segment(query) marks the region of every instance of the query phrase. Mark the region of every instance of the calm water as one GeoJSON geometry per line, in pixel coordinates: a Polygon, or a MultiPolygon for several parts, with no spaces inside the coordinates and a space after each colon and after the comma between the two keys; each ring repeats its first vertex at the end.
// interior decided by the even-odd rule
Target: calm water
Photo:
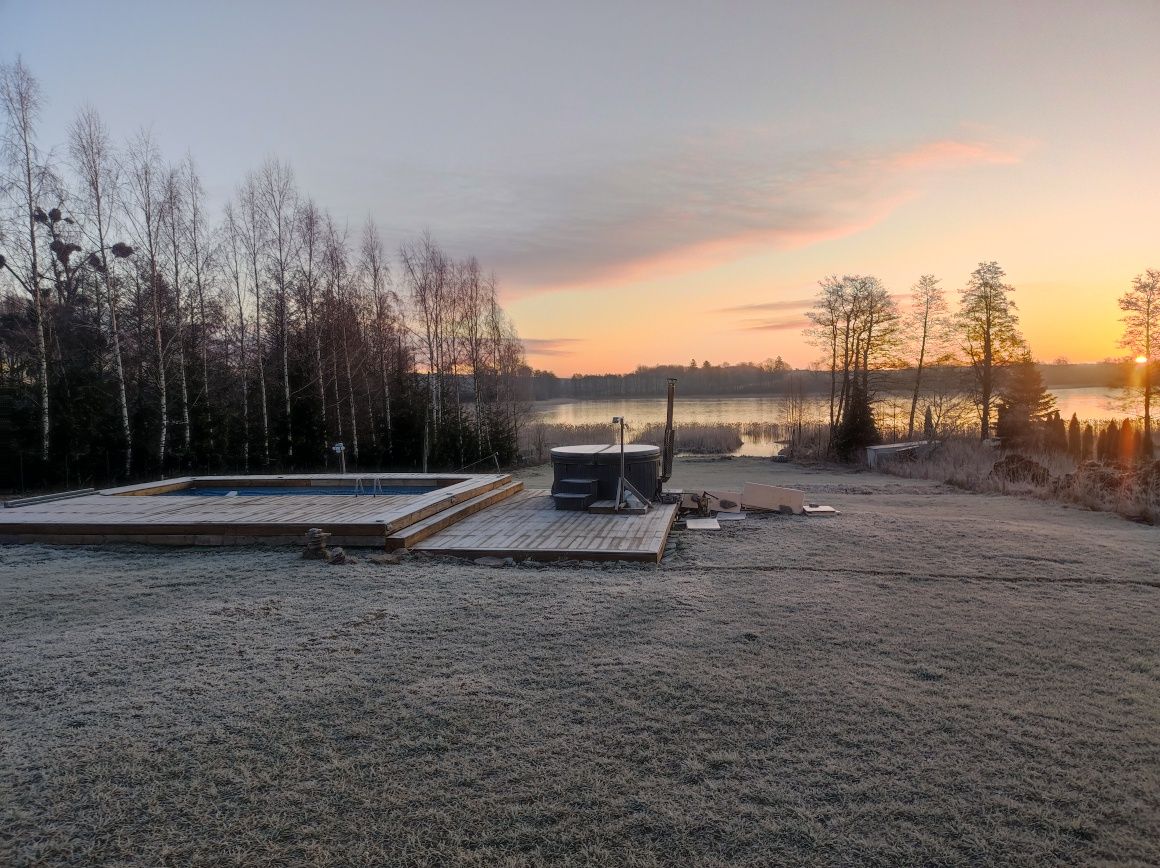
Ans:
{"type": "MultiPolygon", "coordinates": [[[[572,424],[609,424],[613,416],[623,415],[631,428],[664,421],[665,404],[664,397],[537,402],[534,406],[535,415],[549,423],[572,424]]],[[[752,396],[723,398],[695,397],[682,398],[678,393],[674,414],[676,424],[715,423],[783,423],[785,419],[785,403],[781,396],[752,396]]],[[[1075,413],[1082,419],[1111,419],[1131,415],[1117,391],[1097,387],[1053,389],[1058,409],[1065,419],[1075,413]]],[[[738,454],[769,456],[775,449],[772,439],[755,438],[742,432],[743,446],[738,454]]],[[[828,417],[828,399],[813,395],[805,400],[805,418],[820,421],[828,417]]],[[[888,403],[882,412],[888,415],[896,413],[897,424],[904,425],[909,408],[909,399],[901,396],[897,400],[888,403]]]]}

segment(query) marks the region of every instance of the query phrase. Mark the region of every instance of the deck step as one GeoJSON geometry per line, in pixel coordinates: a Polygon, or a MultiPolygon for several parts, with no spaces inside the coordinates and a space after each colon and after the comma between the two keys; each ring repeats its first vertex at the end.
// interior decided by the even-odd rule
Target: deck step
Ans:
{"type": "Polygon", "coordinates": [[[517,480],[498,487],[430,516],[386,537],[386,549],[391,550],[411,547],[463,519],[504,500],[522,491],[524,487],[523,482],[517,480]]]}
{"type": "Polygon", "coordinates": [[[96,490],[90,487],[82,489],[43,495],[20,498],[4,501],[3,506],[7,508],[16,508],[40,505],[93,494],[96,490]]]}
{"type": "Polygon", "coordinates": [[[596,494],[592,492],[584,493],[558,492],[551,495],[557,510],[585,511],[596,499],[596,494]]]}

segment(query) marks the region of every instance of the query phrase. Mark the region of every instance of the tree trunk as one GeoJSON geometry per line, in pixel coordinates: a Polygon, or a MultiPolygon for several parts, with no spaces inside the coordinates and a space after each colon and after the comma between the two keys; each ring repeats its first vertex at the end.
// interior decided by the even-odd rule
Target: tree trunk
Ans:
{"type": "Polygon", "coordinates": [[[929,315],[925,315],[924,319],[923,332],[921,339],[919,353],[917,361],[915,381],[909,415],[907,440],[913,439],[917,403],[919,399],[928,331],[929,315]]]}
{"type": "Polygon", "coordinates": [[[167,383],[162,332],[162,318],[160,306],[160,281],[157,275],[153,273],[152,278],[154,284],[152,288],[155,348],[159,394],[158,399],[160,415],[159,448],[159,464],[164,473],[166,454],[168,421],[167,398],[167,383]]]}

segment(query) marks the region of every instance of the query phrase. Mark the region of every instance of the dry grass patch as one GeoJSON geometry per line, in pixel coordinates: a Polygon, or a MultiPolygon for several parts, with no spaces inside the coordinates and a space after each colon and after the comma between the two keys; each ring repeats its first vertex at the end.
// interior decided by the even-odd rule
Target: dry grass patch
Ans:
{"type": "Polygon", "coordinates": [[[1063,501],[1154,523],[1160,522],[1160,460],[1131,466],[1093,462],[1078,465],[1069,455],[1049,452],[1004,453],[992,446],[973,439],[951,439],[922,455],[908,454],[883,460],[881,471],[906,478],[937,480],[969,491],[1028,495],[1042,499],[1063,501]]]}

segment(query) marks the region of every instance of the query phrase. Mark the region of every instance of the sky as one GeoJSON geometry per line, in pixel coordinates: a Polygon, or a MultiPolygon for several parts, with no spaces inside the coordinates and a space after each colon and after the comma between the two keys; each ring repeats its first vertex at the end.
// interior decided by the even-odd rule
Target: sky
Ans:
{"type": "Polygon", "coordinates": [[[273,155],[293,165],[301,189],[354,229],[373,214],[391,248],[427,229],[455,256],[475,255],[498,278],[502,301],[525,340],[531,365],[559,373],[629,371],[641,364],[756,361],[779,356],[799,367],[818,359],[801,332],[818,281],[831,274],[875,274],[904,301],[919,275],[933,272],[954,295],[980,261],[998,260],[1014,288],[1024,331],[1036,358],[1093,361],[1120,355],[1117,298],[1145,268],[1160,268],[1160,2],[720,2],[408,2],[23,2],[0,0],[0,63],[22,56],[45,90],[42,143],[61,143],[78,108],[92,104],[119,138],[149,128],[170,160],[193,154],[213,201],[222,205],[245,174],[273,155]]]}

